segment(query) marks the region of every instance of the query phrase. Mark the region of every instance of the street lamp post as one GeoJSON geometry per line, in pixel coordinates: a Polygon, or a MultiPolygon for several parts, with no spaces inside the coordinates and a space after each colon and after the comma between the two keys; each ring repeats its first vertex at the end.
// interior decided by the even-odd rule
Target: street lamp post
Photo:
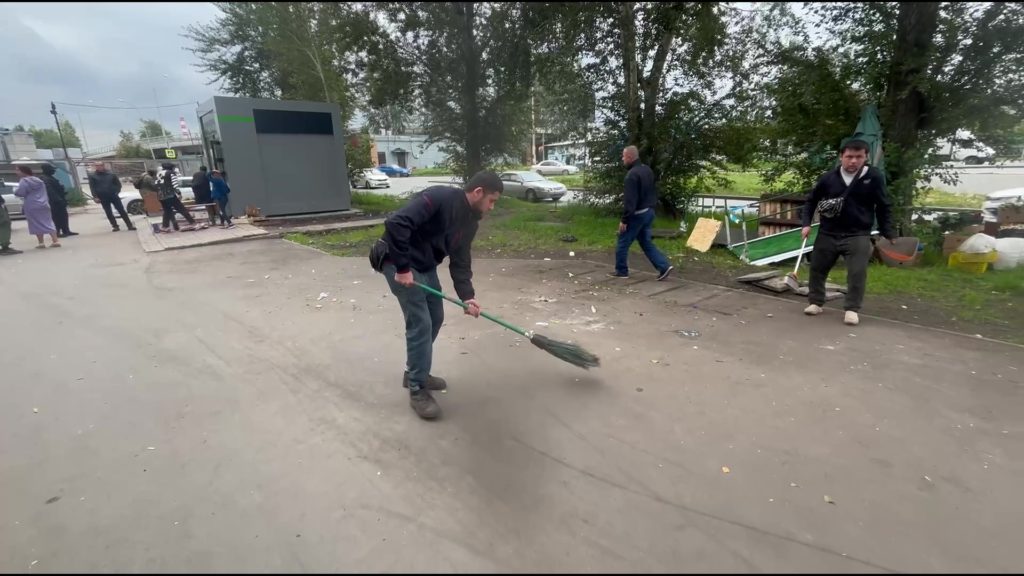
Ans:
{"type": "Polygon", "coordinates": [[[75,186],[80,192],[82,189],[78,176],[77,169],[69,155],[63,135],[56,107],[54,102],[51,102],[51,108],[50,112],[54,117],[59,137],[61,142],[65,160],[70,171],[75,186]]]}

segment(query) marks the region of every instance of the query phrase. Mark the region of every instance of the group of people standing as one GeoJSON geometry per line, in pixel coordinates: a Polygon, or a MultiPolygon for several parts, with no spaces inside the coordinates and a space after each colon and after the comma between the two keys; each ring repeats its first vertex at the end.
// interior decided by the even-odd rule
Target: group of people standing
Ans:
{"type": "MultiPolygon", "coordinates": [[[[49,235],[51,239],[50,248],[62,247],[59,239],[77,235],[69,229],[69,218],[67,210],[67,192],[65,188],[55,176],[56,168],[50,164],[44,164],[41,169],[42,175],[37,177],[31,167],[26,165],[18,165],[17,170],[20,180],[14,194],[23,200],[23,211],[27,221],[29,233],[36,236],[38,242],[36,249],[46,249],[45,237],[49,235]]],[[[10,246],[11,238],[11,221],[5,202],[0,195],[0,256],[22,253],[10,246]]]]}
{"type": "MultiPolygon", "coordinates": [[[[37,248],[46,248],[45,237],[51,236],[50,248],[62,247],[59,239],[79,235],[69,229],[67,190],[55,176],[56,168],[50,164],[44,164],[38,178],[30,166],[20,165],[17,169],[20,180],[14,195],[24,199],[24,214],[27,220],[29,233],[37,237],[37,248]]],[[[187,211],[181,200],[180,181],[176,166],[172,163],[163,163],[160,171],[148,170],[134,183],[143,194],[150,192],[155,193],[163,208],[162,233],[180,229],[175,217],[175,211],[188,221],[188,229],[195,227],[195,220],[187,211]]],[[[122,181],[101,162],[96,162],[88,179],[91,194],[94,201],[101,204],[114,233],[122,230],[114,210],[130,231],[136,230],[120,198],[122,181]]],[[[207,204],[212,220],[214,207],[210,205],[216,202],[222,228],[234,228],[229,206],[230,187],[225,179],[225,174],[218,170],[208,171],[204,165],[193,176],[191,186],[197,204],[207,204]]],[[[22,252],[11,247],[11,219],[4,200],[0,195],[0,256],[18,254],[22,252]]]]}
{"type": "MultiPolygon", "coordinates": [[[[136,187],[144,194],[148,192],[156,195],[163,208],[163,216],[160,232],[166,233],[180,230],[174,213],[181,214],[189,224],[184,230],[194,229],[196,222],[182,204],[180,185],[180,177],[174,163],[163,163],[160,171],[150,170],[143,174],[136,183],[136,187]]],[[[230,188],[219,170],[214,170],[209,174],[207,167],[201,165],[199,171],[193,175],[191,185],[196,204],[208,204],[208,212],[213,219],[213,207],[209,205],[216,201],[219,208],[221,227],[234,228],[228,208],[228,198],[230,188]]]]}

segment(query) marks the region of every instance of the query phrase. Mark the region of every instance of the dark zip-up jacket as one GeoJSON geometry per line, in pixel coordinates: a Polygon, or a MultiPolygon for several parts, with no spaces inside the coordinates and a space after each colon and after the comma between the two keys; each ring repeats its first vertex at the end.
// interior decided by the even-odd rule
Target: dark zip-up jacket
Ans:
{"type": "Polygon", "coordinates": [[[627,223],[628,219],[638,211],[646,209],[653,209],[657,202],[657,197],[654,172],[649,167],[638,160],[631,164],[624,183],[624,209],[621,222],[627,223]]]}
{"type": "MultiPolygon", "coordinates": [[[[820,232],[836,236],[859,236],[870,235],[876,218],[879,231],[884,238],[891,239],[895,237],[892,225],[891,205],[887,195],[884,177],[876,168],[869,166],[867,172],[861,171],[851,185],[850,192],[846,195],[840,214],[834,218],[821,218],[820,232]]],[[[819,202],[825,200],[842,196],[847,188],[839,167],[824,174],[818,181],[812,190],[803,209],[802,218],[803,226],[810,226],[819,202]]]]}
{"type": "Polygon", "coordinates": [[[91,193],[97,197],[111,199],[117,197],[122,188],[120,180],[116,175],[108,171],[104,172],[96,172],[88,176],[91,193]]]}
{"type": "Polygon", "coordinates": [[[406,205],[389,216],[385,222],[384,239],[388,245],[388,259],[402,273],[414,270],[421,272],[432,272],[446,257],[450,255],[450,271],[456,292],[462,300],[472,299],[475,294],[472,282],[472,276],[470,248],[478,228],[480,215],[472,209],[462,189],[446,186],[432,186],[424,190],[406,205]]]}

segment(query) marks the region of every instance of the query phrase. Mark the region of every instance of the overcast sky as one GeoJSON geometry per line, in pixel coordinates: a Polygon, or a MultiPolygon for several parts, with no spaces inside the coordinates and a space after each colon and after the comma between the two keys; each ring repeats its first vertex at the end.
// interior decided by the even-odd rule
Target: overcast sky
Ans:
{"type": "MultiPolygon", "coordinates": [[[[49,101],[110,106],[127,106],[119,98],[139,107],[145,118],[157,118],[156,98],[162,106],[191,102],[189,106],[161,109],[159,118],[172,133],[179,132],[179,118],[184,116],[193,133],[198,132],[194,101],[204,101],[216,94],[217,86],[205,84],[209,79],[195,69],[193,55],[184,49],[189,41],[180,36],[185,25],[213,19],[219,12],[210,3],[132,3],[128,4],[0,3],[0,14],[4,15],[5,33],[0,36],[0,54],[4,54],[5,71],[0,82],[0,126],[10,128],[17,124],[54,127],[53,118],[49,113],[49,101]]],[[[83,130],[91,148],[117,143],[119,129],[138,129],[138,113],[134,110],[104,110],[58,105],[58,110],[72,122],[81,138],[83,130]]]]}

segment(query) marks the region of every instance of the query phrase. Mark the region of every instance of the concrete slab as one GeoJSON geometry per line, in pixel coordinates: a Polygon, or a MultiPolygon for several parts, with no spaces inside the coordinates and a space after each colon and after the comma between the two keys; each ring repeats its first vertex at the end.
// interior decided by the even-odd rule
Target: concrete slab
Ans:
{"type": "Polygon", "coordinates": [[[486,310],[555,338],[576,340],[602,357],[603,368],[586,372],[561,362],[490,322],[466,317],[451,305],[435,348],[434,372],[449,379],[442,420],[429,423],[414,418],[400,384],[405,351],[402,316],[384,281],[362,258],[340,259],[280,240],[141,254],[130,235],[112,234],[101,216],[71,223],[81,233],[59,250],[39,250],[0,260],[5,343],[0,348],[0,510],[0,570],[7,572],[415,571],[419,572],[922,571],[1019,572],[1018,529],[1024,510],[1024,438],[1019,423],[1024,407],[1022,348],[874,319],[865,311],[857,328],[843,325],[841,311],[830,308],[815,318],[801,315],[804,303],[687,281],[672,292],[646,299],[627,286],[581,288],[556,270],[542,287],[557,301],[537,301],[534,263],[475,259],[477,296],[486,310]],[[699,331],[700,337],[680,338],[673,330],[699,331]]]}
{"type": "Polygon", "coordinates": [[[754,285],[776,293],[780,293],[787,292],[791,290],[785,281],[785,277],[781,276],[778,276],[759,281],[753,283],[754,285]]]}
{"type": "Polygon", "coordinates": [[[738,282],[752,283],[777,277],[784,275],[781,270],[771,270],[749,274],[736,278],[738,282]]]}
{"type": "Polygon", "coordinates": [[[160,224],[160,219],[149,218],[137,223],[137,237],[145,252],[155,252],[219,244],[266,236],[268,231],[250,224],[239,218],[235,227],[227,229],[216,226],[209,226],[205,228],[189,231],[180,231],[168,233],[155,233],[152,228],[153,223],[160,224]]]}

